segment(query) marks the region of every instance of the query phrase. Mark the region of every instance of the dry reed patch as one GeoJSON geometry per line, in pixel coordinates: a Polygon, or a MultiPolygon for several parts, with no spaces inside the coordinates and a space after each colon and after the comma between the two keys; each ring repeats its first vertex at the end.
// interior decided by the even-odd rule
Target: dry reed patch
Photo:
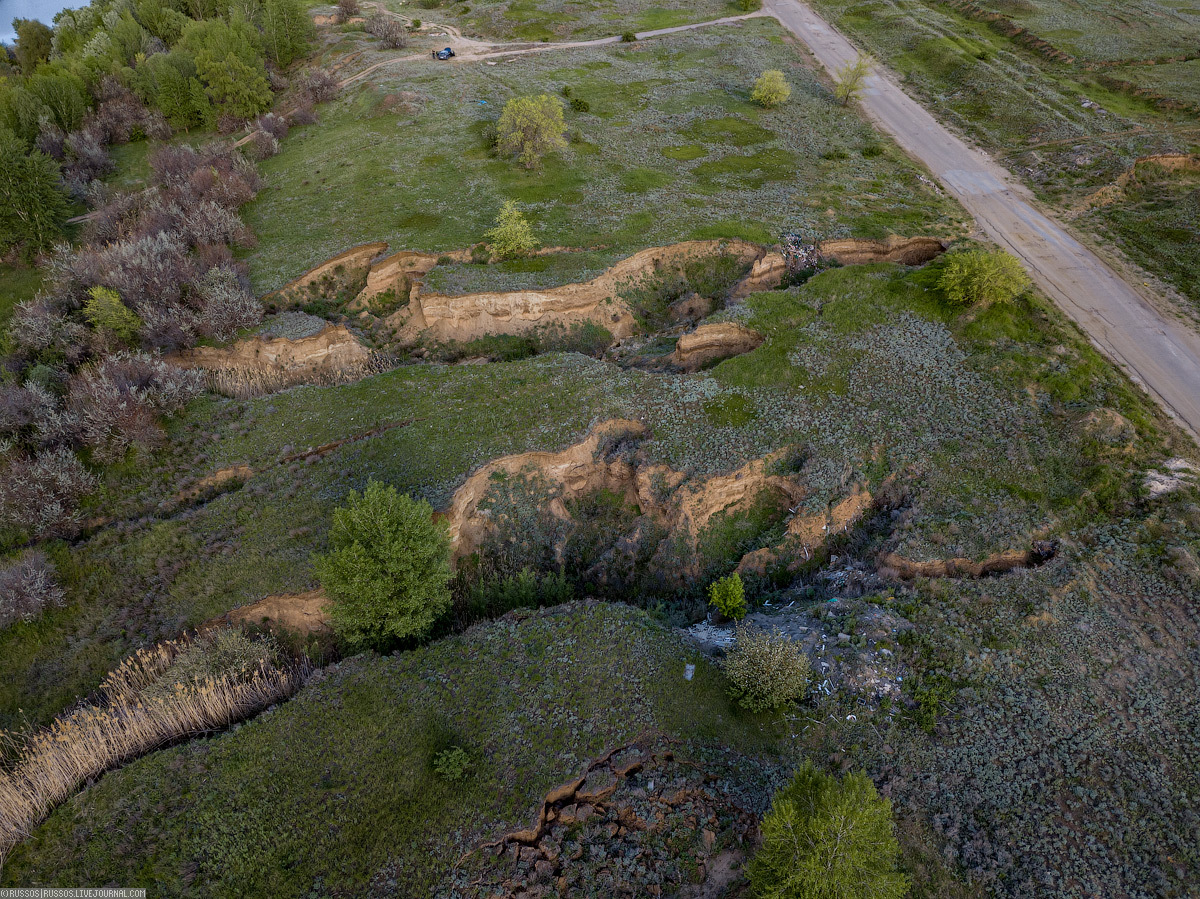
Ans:
{"type": "Polygon", "coordinates": [[[67,799],[83,784],[110,769],[177,740],[219,730],[295,693],[309,672],[308,663],[286,664],[278,662],[272,645],[252,642],[239,632],[226,630],[162,643],[133,655],[102,681],[99,702],[88,702],[63,715],[48,727],[20,740],[9,733],[0,735],[14,750],[15,762],[0,773],[0,861],[59,804],[67,799]]]}

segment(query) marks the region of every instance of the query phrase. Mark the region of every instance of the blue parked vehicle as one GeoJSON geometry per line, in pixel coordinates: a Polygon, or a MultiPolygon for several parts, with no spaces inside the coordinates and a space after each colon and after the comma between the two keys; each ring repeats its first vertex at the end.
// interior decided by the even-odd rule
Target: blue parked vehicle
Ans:
{"type": "Polygon", "coordinates": [[[432,51],[433,58],[437,60],[448,60],[456,55],[453,49],[449,47],[444,48],[444,49],[436,51],[432,51]]]}

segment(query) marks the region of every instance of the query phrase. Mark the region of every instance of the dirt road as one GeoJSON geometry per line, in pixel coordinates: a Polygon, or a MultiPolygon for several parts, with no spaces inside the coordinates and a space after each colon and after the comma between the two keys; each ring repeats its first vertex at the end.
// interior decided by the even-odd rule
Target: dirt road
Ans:
{"type": "MultiPolygon", "coordinates": [[[[989,236],[1020,259],[1043,290],[1060,305],[1106,355],[1119,364],[1195,436],[1200,435],[1200,335],[1184,324],[1165,317],[1130,285],[1120,278],[1097,256],[1034,206],[1030,193],[1003,168],[953,134],[900,88],[887,72],[874,69],[861,100],[867,114],[909,154],[924,164],[970,213],[989,236]]],[[[765,9],[808,46],[818,61],[832,73],[856,57],[856,47],[799,0],[765,0],[765,9]]]]}

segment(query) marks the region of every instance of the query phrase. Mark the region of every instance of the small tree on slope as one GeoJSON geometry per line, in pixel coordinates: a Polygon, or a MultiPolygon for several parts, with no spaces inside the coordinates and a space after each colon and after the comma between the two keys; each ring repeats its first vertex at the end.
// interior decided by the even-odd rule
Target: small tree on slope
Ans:
{"type": "Polygon", "coordinates": [[[382,646],[393,640],[424,637],[452,604],[448,584],[451,578],[449,533],[445,521],[434,521],[431,505],[399,493],[394,487],[371,481],[362,495],[351,490],[347,504],[335,511],[329,537],[331,548],[327,554],[313,556],[317,576],[331,601],[330,613],[336,631],[352,646],[382,646]]]}

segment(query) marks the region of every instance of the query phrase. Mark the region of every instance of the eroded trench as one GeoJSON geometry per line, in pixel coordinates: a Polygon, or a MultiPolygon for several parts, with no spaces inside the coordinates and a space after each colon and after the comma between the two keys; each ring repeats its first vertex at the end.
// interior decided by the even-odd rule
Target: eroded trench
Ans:
{"type": "MultiPolygon", "coordinates": [[[[438,265],[471,263],[472,250],[435,254],[404,250],[388,255],[386,242],[363,244],[338,254],[263,298],[273,310],[324,304],[328,297],[341,297],[346,322],[328,322],[299,337],[254,336],[225,347],[199,347],[176,354],[171,360],[183,367],[204,369],[211,391],[245,399],[300,385],[327,386],[356,380],[395,365],[392,350],[414,361],[486,362],[506,357],[485,341],[499,339],[508,351],[527,354],[562,348],[603,355],[621,366],[692,372],[759,347],[764,336],[734,322],[704,322],[709,315],[754,293],[780,288],[798,263],[789,256],[744,240],[707,240],[646,249],[617,262],[592,280],[547,288],[445,295],[426,289],[425,279],[438,265]],[[368,332],[390,351],[370,350],[360,336],[368,332]],[[669,352],[646,351],[660,341],[669,352]]],[[[920,266],[944,252],[947,244],[937,238],[891,236],[885,240],[848,239],[824,241],[811,247],[802,264],[854,265],[881,262],[920,266]]]]}

